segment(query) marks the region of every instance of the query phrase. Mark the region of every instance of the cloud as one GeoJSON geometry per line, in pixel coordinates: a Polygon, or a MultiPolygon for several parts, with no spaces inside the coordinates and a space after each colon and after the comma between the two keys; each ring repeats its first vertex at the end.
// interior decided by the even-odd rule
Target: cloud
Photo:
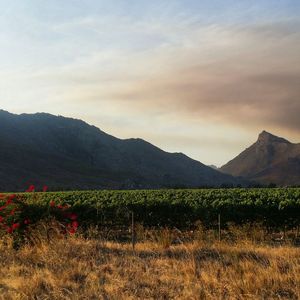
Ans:
{"type": "MultiPolygon", "coordinates": [[[[222,121],[226,123],[248,127],[256,126],[281,128],[298,131],[300,124],[299,112],[300,108],[300,25],[297,21],[277,24],[267,24],[246,28],[209,28],[202,31],[210,39],[207,44],[202,47],[202,38],[201,31],[194,32],[195,36],[191,47],[168,47],[154,57],[149,56],[139,77],[130,78],[130,70],[125,73],[123,85],[116,83],[111,90],[107,88],[105,98],[110,99],[112,105],[118,105],[142,111],[146,110],[154,113],[176,113],[184,117],[207,119],[211,121],[222,121]],[[151,73],[150,63],[156,71],[151,73]],[[157,71],[157,66],[162,66],[157,71]]],[[[133,63],[132,70],[136,68],[133,63]]]]}
{"type": "MultiPolygon", "coordinates": [[[[242,24],[231,24],[203,23],[194,16],[190,18],[185,16],[171,18],[149,19],[115,18],[111,15],[100,19],[90,15],[54,24],[44,24],[51,39],[34,43],[25,48],[28,62],[13,67],[13,62],[0,71],[0,96],[7,109],[19,112],[40,110],[82,118],[113,134],[123,137],[138,136],[149,140],[168,150],[185,152],[205,162],[223,163],[241,150],[263,129],[284,135],[299,137],[300,113],[300,21],[288,19],[270,23],[242,24]],[[222,140],[215,143],[211,140],[222,140]]],[[[19,40],[15,38],[16,50],[20,49],[19,40]]],[[[5,38],[1,44],[8,44],[5,38]]],[[[25,57],[19,57],[18,63],[25,57]]]]}
{"type": "MultiPolygon", "coordinates": [[[[155,24],[141,23],[139,29],[134,31],[132,24],[127,24],[125,18],[122,22],[123,31],[130,32],[132,40],[137,35],[160,36],[161,43],[155,43],[149,48],[129,48],[95,49],[87,55],[80,56],[73,62],[60,66],[50,66],[31,74],[30,78],[42,86],[46,81],[49,102],[62,101],[78,105],[83,104],[91,109],[100,104],[108,114],[118,111],[125,111],[127,115],[163,116],[167,119],[176,114],[178,120],[198,119],[248,128],[272,128],[297,131],[300,125],[299,115],[300,109],[300,22],[293,20],[284,21],[277,23],[237,26],[222,26],[215,24],[205,26],[185,21],[181,23],[155,24]]],[[[98,27],[98,21],[93,19],[84,19],[74,23],[60,25],[63,30],[79,26],[98,27]]]]}

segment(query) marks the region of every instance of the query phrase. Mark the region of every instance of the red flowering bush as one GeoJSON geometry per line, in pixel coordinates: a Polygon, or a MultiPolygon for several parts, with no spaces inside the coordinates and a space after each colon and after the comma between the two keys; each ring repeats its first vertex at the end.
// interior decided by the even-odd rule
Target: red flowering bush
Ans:
{"type": "Polygon", "coordinates": [[[63,225],[64,229],[63,231],[62,229],[62,233],[66,234],[67,233],[71,234],[75,234],[77,230],[79,225],[78,221],[78,217],[77,214],[71,211],[71,206],[67,204],[56,204],[54,200],[49,203],[50,210],[49,208],[49,215],[54,218],[63,225]]]}
{"type": "Polygon", "coordinates": [[[22,231],[26,230],[27,225],[29,225],[30,221],[28,218],[24,217],[23,211],[25,206],[22,200],[23,199],[14,194],[11,195],[0,195],[0,232],[5,233],[5,232],[10,234],[19,233],[22,231]]]}
{"type": "MultiPolygon", "coordinates": [[[[12,235],[15,241],[19,244],[21,240],[23,241],[27,238],[31,240],[30,234],[36,234],[36,228],[40,226],[34,226],[39,223],[50,224],[47,220],[52,220],[52,224],[59,224],[60,234],[66,235],[67,234],[75,234],[79,226],[77,213],[72,212],[70,205],[61,203],[57,204],[52,200],[49,204],[48,213],[40,214],[36,214],[31,205],[27,205],[24,200],[24,196],[12,194],[13,195],[0,195],[0,236],[7,234],[12,235]]],[[[32,193],[36,190],[34,185],[30,185],[26,192],[27,193],[32,193]]],[[[49,189],[45,185],[42,190],[45,192],[49,189]]],[[[51,230],[51,227],[46,230],[51,230]]]]}

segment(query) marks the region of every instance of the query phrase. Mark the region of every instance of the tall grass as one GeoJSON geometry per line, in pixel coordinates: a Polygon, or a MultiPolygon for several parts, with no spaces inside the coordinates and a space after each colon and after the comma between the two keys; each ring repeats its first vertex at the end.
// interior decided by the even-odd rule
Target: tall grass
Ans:
{"type": "Polygon", "coordinates": [[[0,242],[0,299],[122,299],[300,299],[300,249],[289,245],[273,247],[256,243],[247,238],[239,239],[229,242],[213,240],[208,241],[203,238],[203,231],[191,241],[177,241],[173,233],[166,230],[160,232],[153,233],[153,238],[143,239],[138,243],[133,251],[130,244],[105,240],[92,229],[89,236],[65,237],[55,236],[51,239],[43,239],[43,235],[33,244],[26,244],[16,251],[13,247],[10,237],[3,238],[0,242]]]}

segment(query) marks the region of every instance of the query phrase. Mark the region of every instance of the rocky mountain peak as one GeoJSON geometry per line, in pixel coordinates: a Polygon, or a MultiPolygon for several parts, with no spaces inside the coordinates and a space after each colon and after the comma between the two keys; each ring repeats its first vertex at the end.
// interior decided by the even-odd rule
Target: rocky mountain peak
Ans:
{"type": "Polygon", "coordinates": [[[285,139],[274,135],[264,130],[259,134],[257,142],[260,144],[264,144],[279,143],[286,143],[290,144],[290,142],[285,139]]]}

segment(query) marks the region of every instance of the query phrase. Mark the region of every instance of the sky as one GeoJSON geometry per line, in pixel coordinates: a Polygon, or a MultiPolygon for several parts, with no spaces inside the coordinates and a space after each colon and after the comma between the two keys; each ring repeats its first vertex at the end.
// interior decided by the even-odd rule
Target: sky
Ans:
{"type": "Polygon", "coordinates": [[[223,165],[255,141],[259,133],[264,130],[300,143],[300,0],[180,0],[130,0],[126,1],[78,0],[0,0],[0,108],[15,113],[27,113],[44,112],[82,119],[108,133],[120,138],[142,138],[169,152],[182,152],[206,164],[223,165]]]}

